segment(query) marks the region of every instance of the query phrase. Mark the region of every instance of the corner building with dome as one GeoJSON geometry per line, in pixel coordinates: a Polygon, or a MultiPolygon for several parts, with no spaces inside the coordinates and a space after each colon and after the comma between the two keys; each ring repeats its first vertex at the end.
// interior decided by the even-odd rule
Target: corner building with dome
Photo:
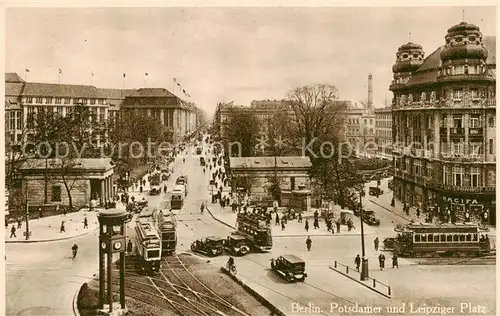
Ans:
{"type": "Polygon", "coordinates": [[[396,53],[396,62],[392,68],[393,78],[390,88],[394,96],[392,101],[394,185],[394,198],[404,203],[420,208],[425,214],[431,211],[434,216],[447,216],[456,222],[468,221],[495,224],[495,185],[496,103],[495,99],[496,79],[496,36],[483,36],[478,26],[464,22],[449,28],[445,37],[445,44],[426,57],[422,46],[410,42],[401,46],[396,53]]]}

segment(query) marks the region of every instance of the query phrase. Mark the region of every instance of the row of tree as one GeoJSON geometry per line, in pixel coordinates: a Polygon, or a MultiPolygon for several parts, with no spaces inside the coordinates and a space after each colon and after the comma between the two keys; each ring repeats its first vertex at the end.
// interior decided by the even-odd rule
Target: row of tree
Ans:
{"type": "MultiPolygon", "coordinates": [[[[282,104],[278,106],[272,115],[263,121],[254,112],[237,108],[229,108],[229,118],[222,126],[222,139],[227,149],[231,142],[239,142],[242,146],[242,156],[259,156],[263,155],[278,156],[305,155],[310,158],[312,165],[310,176],[314,188],[319,188],[321,194],[326,197],[337,200],[339,204],[344,205],[347,198],[351,198],[353,189],[357,191],[362,188],[362,182],[351,160],[341,158],[350,155],[347,147],[339,148],[343,140],[342,131],[347,108],[345,102],[337,102],[337,91],[336,86],[319,84],[298,87],[290,91],[282,104]],[[259,147],[264,144],[266,148],[259,147]],[[263,144],[262,139],[266,140],[263,144]]],[[[274,197],[279,196],[279,178],[275,175],[269,179],[268,192],[274,197]]]]}
{"type": "MultiPolygon", "coordinates": [[[[64,184],[69,200],[70,208],[72,205],[71,191],[78,185],[80,177],[75,168],[79,163],[78,158],[99,158],[104,156],[112,158],[115,165],[115,173],[121,174],[146,161],[149,157],[129,155],[134,152],[133,143],[140,143],[144,149],[148,143],[158,143],[173,142],[173,131],[162,124],[157,117],[136,115],[128,116],[113,122],[103,122],[99,120],[96,114],[90,107],[76,104],[66,116],[58,115],[52,111],[48,112],[40,111],[28,118],[34,128],[24,131],[20,142],[15,142],[10,136],[9,131],[6,131],[5,143],[7,156],[6,167],[6,186],[15,198],[8,201],[18,206],[25,202],[25,197],[17,192],[13,193],[14,189],[19,189],[20,184],[17,178],[17,169],[30,158],[41,158],[51,162],[51,173],[47,172],[46,166],[45,179],[46,185],[51,179],[60,181],[64,184]],[[53,170],[57,170],[57,174],[53,174],[53,170]]],[[[45,190],[45,203],[47,203],[47,190],[45,190]]]]}

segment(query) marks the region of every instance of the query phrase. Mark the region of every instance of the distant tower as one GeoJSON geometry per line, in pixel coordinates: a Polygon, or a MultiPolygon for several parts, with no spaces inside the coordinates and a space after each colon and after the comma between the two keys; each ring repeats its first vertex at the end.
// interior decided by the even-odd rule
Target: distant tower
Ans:
{"type": "Polygon", "coordinates": [[[371,72],[368,76],[368,96],[367,109],[371,111],[373,108],[373,88],[372,84],[373,78],[371,72]]]}

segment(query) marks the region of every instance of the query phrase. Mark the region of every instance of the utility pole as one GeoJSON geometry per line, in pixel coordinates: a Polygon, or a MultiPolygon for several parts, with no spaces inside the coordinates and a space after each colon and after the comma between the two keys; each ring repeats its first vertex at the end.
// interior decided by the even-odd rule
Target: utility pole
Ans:
{"type": "Polygon", "coordinates": [[[27,199],[26,201],[26,212],[25,216],[26,228],[25,236],[26,234],[26,240],[29,240],[30,235],[29,226],[29,204],[27,199]]]}
{"type": "Polygon", "coordinates": [[[362,262],[361,277],[361,281],[367,280],[369,275],[368,272],[368,260],[365,256],[364,232],[363,217],[362,197],[364,193],[364,187],[360,192],[360,210],[361,230],[361,234],[362,254],[362,262]]]}
{"type": "Polygon", "coordinates": [[[48,168],[48,160],[49,159],[45,158],[45,164],[44,181],[44,204],[48,204],[48,168]]]}

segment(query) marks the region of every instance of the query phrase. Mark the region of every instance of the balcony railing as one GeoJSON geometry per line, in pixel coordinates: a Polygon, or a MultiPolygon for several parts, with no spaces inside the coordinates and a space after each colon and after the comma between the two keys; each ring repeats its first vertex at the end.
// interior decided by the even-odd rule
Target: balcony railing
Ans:
{"type": "Polygon", "coordinates": [[[495,186],[484,186],[478,187],[462,186],[448,185],[437,182],[431,177],[420,176],[416,175],[412,176],[404,173],[400,170],[396,170],[395,175],[406,180],[412,181],[416,184],[434,188],[437,188],[445,191],[461,193],[493,193],[497,190],[495,186]]]}
{"type": "Polygon", "coordinates": [[[431,101],[414,101],[410,103],[402,104],[396,104],[394,107],[395,109],[408,110],[423,108],[435,108],[458,107],[469,107],[473,108],[494,107],[496,106],[496,99],[491,99],[493,100],[482,98],[455,98],[453,99],[442,99],[431,101]]]}
{"type": "Polygon", "coordinates": [[[465,135],[465,129],[463,128],[450,128],[450,136],[458,136],[465,135]]]}
{"type": "Polygon", "coordinates": [[[469,128],[469,135],[474,136],[482,136],[483,134],[483,128],[469,128]]]}
{"type": "Polygon", "coordinates": [[[458,74],[460,75],[455,74],[455,75],[442,74],[437,77],[437,81],[440,82],[456,81],[469,80],[486,80],[491,81],[495,79],[495,77],[490,76],[482,74],[458,74]]]}

